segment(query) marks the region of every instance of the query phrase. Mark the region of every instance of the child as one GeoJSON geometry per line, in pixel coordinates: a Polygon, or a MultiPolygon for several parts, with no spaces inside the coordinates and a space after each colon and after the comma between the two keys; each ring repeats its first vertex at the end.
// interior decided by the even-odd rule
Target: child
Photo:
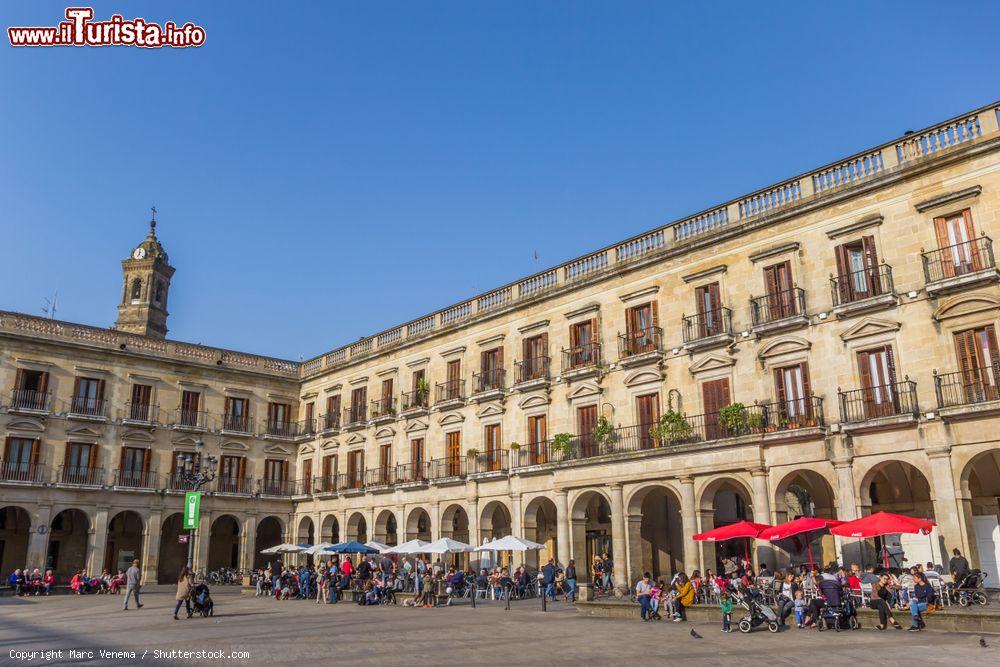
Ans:
{"type": "Polygon", "coordinates": [[[806,606],[802,589],[795,592],[794,611],[798,628],[802,628],[804,625],[806,606]]]}
{"type": "Polygon", "coordinates": [[[654,583],[650,592],[651,618],[657,620],[661,620],[662,618],[658,612],[659,604],[663,594],[664,584],[662,579],[654,583]]]}
{"type": "Polygon", "coordinates": [[[723,626],[722,631],[726,633],[731,633],[731,621],[734,605],[727,592],[723,591],[720,595],[720,604],[723,616],[723,626]]]}

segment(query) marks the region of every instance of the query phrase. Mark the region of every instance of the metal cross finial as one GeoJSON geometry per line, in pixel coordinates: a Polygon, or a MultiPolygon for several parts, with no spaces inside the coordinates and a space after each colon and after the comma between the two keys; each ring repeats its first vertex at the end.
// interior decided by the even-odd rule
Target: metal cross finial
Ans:
{"type": "Polygon", "coordinates": [[[155,218],[157,211],[155,205],[151,207],[152,214],[152,218],[150,222],[151,231],[155,230],[156,224],[156,216],[155,218]]]}

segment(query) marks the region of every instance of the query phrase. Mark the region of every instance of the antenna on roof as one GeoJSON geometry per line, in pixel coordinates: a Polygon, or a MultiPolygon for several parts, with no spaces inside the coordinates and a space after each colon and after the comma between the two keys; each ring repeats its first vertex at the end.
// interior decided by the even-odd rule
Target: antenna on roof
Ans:
{"type": "Polygon", "coordinates": [[[45,304],[41,310],[47,315],[49,319],[54,319],[57,309],[58,291],[56,290],[52,299],[45,298],[45,304]]]}

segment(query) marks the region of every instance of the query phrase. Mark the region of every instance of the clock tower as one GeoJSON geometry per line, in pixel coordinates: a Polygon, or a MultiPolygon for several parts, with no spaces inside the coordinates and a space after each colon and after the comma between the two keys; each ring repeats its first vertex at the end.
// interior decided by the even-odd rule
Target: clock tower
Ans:
{"type": "Polygon", "coordinates": [[[161,339],[165,338],[167,333],[167,303],[170,281],[175,269],[169,265],[167,255],[156,236],[155,206],[148,236],[132,250],[130,257],[122,261],[123,279],[123,291],[114,328],[120,331],[161,339]]]}

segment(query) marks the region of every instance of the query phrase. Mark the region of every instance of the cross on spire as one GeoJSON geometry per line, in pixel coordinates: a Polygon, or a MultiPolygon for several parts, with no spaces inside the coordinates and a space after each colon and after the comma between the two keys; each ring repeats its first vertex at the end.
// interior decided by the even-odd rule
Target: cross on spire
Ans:
{"type": "Polygon", "coordinates": [[[152,217],[150,223],[151,233],[155,233],[156,221],[156,215],[157,211],[155,205],[151,207],[152,217]]]}

